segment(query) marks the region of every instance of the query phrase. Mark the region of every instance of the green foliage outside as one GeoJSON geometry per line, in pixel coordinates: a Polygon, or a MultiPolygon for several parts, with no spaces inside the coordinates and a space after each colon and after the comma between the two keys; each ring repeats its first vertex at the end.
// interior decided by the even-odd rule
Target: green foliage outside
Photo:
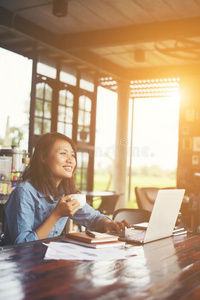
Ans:
{"type": "Polygon", "coordinates": [[[11,141],[11,145],[16,145],[14,146],[20,147],[20,143],[23,138],[24,133],[23,132],[20,128],[16,127],[11,127],[10,130],[10,136],[12,137],[11,141]]]}
{"type": "MultiPolygon", "coordinates": [[[[136,186],[141,187],[158,187],[162,188],[167,187],[176,187],[176,170],[165,170],[161,169],[157,166],[147,167],[148,166],[143,166],[132,171],[130,195],[130,199],[128,199],[129,189],[129,178],[127,175],[127,190],[126,192],[127,204],[126,204],[128,208],[137,208],[135,193],[134,191],[136,186]]],[[[101,170],[95,172],[94,181],[94,190],[100,190],[98,191],[108,190],[112,191],[113,187],[112,183],[108,188],[110,177],[109,172],[101,170]]],[[[100,203],[100,199],[99,201],[95,200],[95,208],[97,208],[100,203]]]]}
{"type": "MultiPolygon", "coordinates": [[[[14,127],[10,127],[12,128],[9,128],[9,133],[8,137],[10,142],[10,146],[13,145],[18,146],[16,147],[20,147],[20,144],[22,140],[24,135],[23,128],[14,127]]],[[[2,146],[4,142],[4,138],[0,138],[0,145],[2,146]]]]}

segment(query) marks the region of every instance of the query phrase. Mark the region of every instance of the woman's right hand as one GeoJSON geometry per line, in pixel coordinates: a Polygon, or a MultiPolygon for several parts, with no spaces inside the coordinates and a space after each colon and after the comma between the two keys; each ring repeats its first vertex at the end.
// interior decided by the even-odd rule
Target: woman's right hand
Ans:
{"type": "Polygon", "coordinates": [[[58,221],[63,217],[70,217],[74,215],[76,211],[80,208],[80,205],[77,199],[72,199],[72,196],[63,196],[59,201],[56,206],[51,213],[47,218],[35,231],[39,239],[43,239],[47,237],[49,233],[52,229],[53,227],[56,223],[58,221]]]}
{"type": "Polygon", "coordinates": [[[68,196],[65,196],[60,199],[53,212],[60,218],[63,217],[67,217],[65,216],[71,217],[75,214],[78,209],[80,209],[80,204],[77,199],[72,198],[70,195],[66,195],[68,196]]]}

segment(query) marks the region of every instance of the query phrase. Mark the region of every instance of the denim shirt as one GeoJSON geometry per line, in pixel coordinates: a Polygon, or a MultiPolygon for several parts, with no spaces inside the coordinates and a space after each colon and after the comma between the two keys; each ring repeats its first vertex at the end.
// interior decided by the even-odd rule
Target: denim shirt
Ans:
{"type": "MultiPolygon", "coordinates": [[[[38,240],[38,237],[35,231],[45,220],[51,213],[57,204],[60,199],[55,199],[51,196],[47,200],[43,194],[34,188],[30,182],[26,181],[19,184],[14,190],[11,194],[7,202],[4,206],[5,213],[6,217],[6,242],[12,244],[16,244],[38,240]]],[[[86,227],[91,230],[98,231],[98,222],[107,216],[101,214],[86,203],[86,204],[83,208],[78,210],[70,219],[74,220],[78,224],[86,227]]],[[[68,217],[62,217],[53,227],[49,234],[47,238],[59,236],[62,232],[66,224],[68,217]]]]}

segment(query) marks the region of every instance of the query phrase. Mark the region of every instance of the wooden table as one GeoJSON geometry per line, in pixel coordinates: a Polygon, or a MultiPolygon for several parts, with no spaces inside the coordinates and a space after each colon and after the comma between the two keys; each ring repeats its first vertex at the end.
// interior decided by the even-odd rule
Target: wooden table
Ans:
{"type": "Polygon", "coordinates": [[[109,196],[113,196],[118,195],[118,193],[110,191],[82,191],[82,193],[86,195],[87,202],[92,206],[93,200],[93,198],[99,198],[103,199],[109,196]]]}
{"type": "MultiPolygon", "coordinates": [[[[124,260],[114,261],[96,262],[43,260],[46,248],[41,241],[19,245],[10,248],[6,247],[0,250],[0,300],[11,299],[17,300],[26,299],[45,299],[49,300],[60,299],[85,300],[109,300],[118,299],[122,300],[141,299],[168,299],[172,300],[183,299],[200,299],[200,236],[189,234],[186,236],[176,236],[149,243],[143,246],[135,245],[133,250],[136,255],[124,260]]],[[[60,238],[50,240],[59,240],[60,238]]]]}

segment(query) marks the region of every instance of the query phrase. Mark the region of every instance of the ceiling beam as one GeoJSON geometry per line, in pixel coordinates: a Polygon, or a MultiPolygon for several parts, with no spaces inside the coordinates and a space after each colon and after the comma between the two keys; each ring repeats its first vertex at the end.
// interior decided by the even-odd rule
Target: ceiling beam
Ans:
{"type": "Polygon", "coordinates": [[[59,38],[59,44],[66,49],[90,48],[105,47],[110,47],[120,45],[120,46],[125,45],[148,42],[157,41],[162,41],[171,39],[175,39],[187,37],[194,37],[200,35],[200,17],[195,17],[193,18],[181,19],[177,20],[157,22],[138,25],[100,30],[88,32],[77,33],[64,35],[59,38]]]}
{"type": "Polygon", "coordinates": [[[39,26],[34,24],[15,14],[1,7],[0,8],[0,25],[8,30],[34,43],[37,43],[49,49],[49,51],[58,52],[62,57],[71,58],[90,67],[95,69],[100,75],[103,74],[105,76],[109,75],[117,78],[121,78],[127,80],[143,78],[150,78],[163,75],[162,74],[173,74],[172,70],[182,70],[181,67],[152,68],[132,69],[126,69],[95,54],[88,50],[89,48],[102,47],[117,45],[121,45],[160,40],[182,38],[186,36],[190,37],[200,35],[200,17],[178,20],[161,22],[111,29],[96,31],[85,33],[79,33],[67,35],[60,37],[39,26]],[[161,73],[161,68],[163,72],[161,73]]]}
{"type": "Polygon", "coordinates": [[[68,53],[84,61],[86,61],[96,69],[98,73],[104,73],[104,76],[106,76],[109,74],[114,77],[122,79],[123,78],[124,78],[126,71],[126,69],[110,61],[105,58],[98,55],[86,49],[82,49],[82,51],[79,50],[75,51],[76,50],[72,51],[68,50],[68,53]]]}
{"type": "Polygon", "coordinates": [[[53,40],[55,44],[56,43],[57,37],[56,35],[49,31],[35,24],[34,24],[20,16],[4,8],[0,7],[0,25],[4,26],[9,29],[20,33],[26,36],[26,38],[34,39],[45,43],[51,45],[53,40]]]}
{"type": "MultiPolygon", "coordinates": [[[[105,59],[103,59],[99,56],[87,50],[83,50],[79,51],[75,50],[71,51],[65,49],[64,45],[58,42],[59,38],[54,34],[37,25],[34,24],[17,15],[16,16],[11,12],[4,8],[0,8],[0,25],[12,31],[34,43],[40,44],[46,47],[55,52],[56,51],[64,57],[73,58],[74,60],[86,65],[91,68],[94,68],[98,73],[102,73],[106,76],[108,75],[120,78],[122,76],[124,76],[124,69],[121,67],[105,59]]],[[[21,53],[17,50],[16,48],[16,52],[21,53]]],[[[2,45],[3,47],[5,48],[7,47],[2,45]]]]}

